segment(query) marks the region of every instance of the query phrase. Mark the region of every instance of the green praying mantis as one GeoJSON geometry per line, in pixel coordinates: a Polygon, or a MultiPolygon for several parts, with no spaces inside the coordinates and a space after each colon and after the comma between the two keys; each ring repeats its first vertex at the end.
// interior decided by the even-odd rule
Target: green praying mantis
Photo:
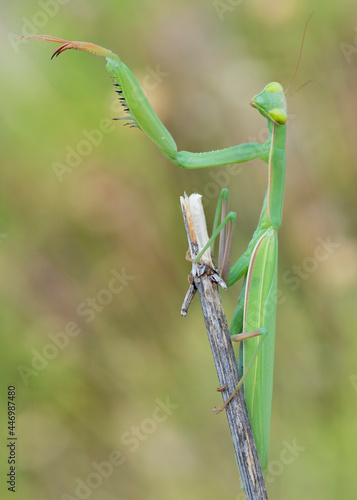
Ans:
{"type": "Polygon", "coordinates": [[[234,212],[228,212],[228,189],[223,189],[219,197],[212,236],[198,256],[196,262],[220,234],[220,246],[218,266],[228,287],[243,277],[243,285],[233,317],[230,330],[232,340],[240,342],[238,361],[240,381],[234,392],[216,412],[222,411],[244,383],[244,393],[259,457],[263,472],[267,471],[273,383],[278,258],[278,231],[281,225],[285,182],[286,160],[285,144],[286,140],[287,107],[285,93],[282,86],[275,82],[270,83],[250,100],[250,105],[258,111],[268,122],[269,138],[265,143],[246,143],[216,151],[197,153],[178,151],[174,139],[159,119],[131,71],[112,51],[90,43],[66,40],[46,35],[25,37],[61,43],[52,58],[69,49],[76,49],[107,58],[106,68],[112,76],[129,124],[142,130],[171,162],[183,168],[203,168],[245,162],[258,158],[268,165],[268,184],[258,224],[246,252],[230,267],[232,234],[236,216],[234,212]]]}

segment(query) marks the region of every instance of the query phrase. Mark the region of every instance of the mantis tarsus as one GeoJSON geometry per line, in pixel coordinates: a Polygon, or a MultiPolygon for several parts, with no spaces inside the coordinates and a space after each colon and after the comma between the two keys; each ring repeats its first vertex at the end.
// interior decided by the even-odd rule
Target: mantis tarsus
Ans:
{"type": "Polygon", "coordinates": [[[250,105],[256,108],[268,121],[269,139],[264,143],[247,143],[216,151],[200,153],[177,151],[176,143],[154,111],[132,73],[119,57],[109,50],[90,43],[69,41],[46,35],[26,37],[61,43],[61,47],[54,52],[53,57],[68,49],[76,49],[107,58],[106,68],[112,76],[130,124],[141,129],[175,165],[185,168],[200,168],[225,165],[259,158],[268,164],[268,185],[258,225],[245,253],[230,268],[230,252],[235,213],[227,213],[228,199],[228,190],[223,188],[218,203],[212,237],[198,257],[213,243],[215,238],[221,233],[219,267],[228,287],[244,276],[243,286],[233,317],[230,330],[233,340],[241,341],[238,362],[241,381],[235,392],[217,412],[221,411],[239,389],[243,382],[246,401],[262,469],[266,472],[268,457],[273,383],[274,348],[276,308],[278,233],[281,223],[285,180],[286,158],[285,151],[287,110],[285,94],[281,85],[275,82],[270,83],[258,94],[251,99],[250,105]]]}

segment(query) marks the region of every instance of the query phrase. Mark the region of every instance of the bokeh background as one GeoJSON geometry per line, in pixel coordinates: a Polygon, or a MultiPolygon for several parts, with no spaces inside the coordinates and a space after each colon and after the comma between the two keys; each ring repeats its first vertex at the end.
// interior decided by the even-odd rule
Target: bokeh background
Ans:
{"type": "MultiPolygon", "coordinates": [[[[179,316],[191,265],[185,260],[187,244],[178,197],[185,192],[202,192],[210,226],[220,187],[230,188],[231,208],[239,214],[233,253],[238,257],[245,249],[258,219],[267,181],[266,165],[257,161],[244,165],[233,176],[225,168],[185,171],[169,163],[143,133],[111,119],[122,114],[103,60],[72,51],[51,62],[49,57],[58,46],[38,41],[19,41],[17,35],[47,33],[67,39],[93,41],[118,53],[143,85],[151,103],[182,149],[198,152],[222,148],[248,141],[266,141],[266,123],[247,102],[271,80],[287,85],[295,68],[305,22],[313,9],[315,13],[308,28],[301,64],[293,89],[310,79],[315,80],[288,100],[287,181],[279,253],[279,288],[270,464],[267,486],[271,499],[330,499],[355,497],[357,412],[356,261],[356,142],[357,12],[354,0],[340,2],[280,0],[163,1],[6,0],[0,4],[1,132],[1,430],[1,498],[7,498],[6,401],[8,384],[17,388],[17,498],[32,500],[90,498],[94,500],[135,499],[243,499],[226,417],[213,415],[212,408],[221,400],[215,391],[217,379],[197,298],[185,320],[179,316]]],[[[222,297],[230,320],[240,289],[239,283],[222,297]]]]}

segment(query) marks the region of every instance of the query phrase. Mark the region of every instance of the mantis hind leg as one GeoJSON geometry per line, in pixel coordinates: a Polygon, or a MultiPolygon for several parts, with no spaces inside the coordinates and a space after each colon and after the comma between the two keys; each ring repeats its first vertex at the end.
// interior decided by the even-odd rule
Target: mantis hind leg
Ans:
{"type": "Polygon", "coordinates": [[[249,372],[254,365],[255,361],[259,354],[262,348],[263,342],[268,332],[265,326],[250,332],[246,332],[232,336],[232,340],[237,341],[241,341],[249,339],[254,337],[261,336],[255,351],[245,371],[242,375],[240,379],[238,384],[235,389],[225,402],[220,408],[214,410],[214,413],[217,414],[221,412],[228,404],[239,391],[243,384],[249,372]]]}

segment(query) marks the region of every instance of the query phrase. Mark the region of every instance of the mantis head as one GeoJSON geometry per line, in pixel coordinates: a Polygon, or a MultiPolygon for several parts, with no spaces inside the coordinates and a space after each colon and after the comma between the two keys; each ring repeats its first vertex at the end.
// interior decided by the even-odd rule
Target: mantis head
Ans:
{"type": "Polygon", "coordinates": [[[255,108],[265,117],[276,125],[284,125],[287,120],[287,108],[285,95],[282,86],[276,82],[271,82],[261,92],[253,97],[250,102],[250,105],[255,108]]]}

